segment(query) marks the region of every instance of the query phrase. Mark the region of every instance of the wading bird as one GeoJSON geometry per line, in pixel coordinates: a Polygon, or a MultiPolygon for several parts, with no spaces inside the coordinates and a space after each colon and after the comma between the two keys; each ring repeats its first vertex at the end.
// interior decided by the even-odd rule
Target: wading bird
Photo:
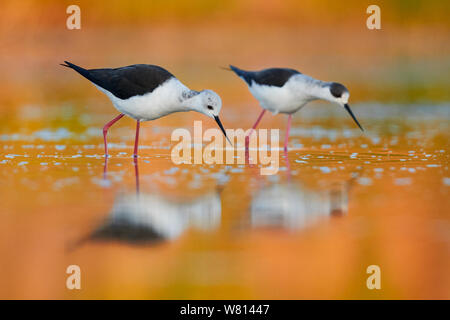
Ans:
{"type": "Polygon", "coordinates": [[[354,115],[348,104],[349,92],[345,86],[339,83],[333,82],[325,82],[300,73],[294,69],[280,68],[272,68],[259,71],[246,71],[230,65],[231,70],[246,82],[252,95],[258,100],[263,110],[251,130],[249,136],[258,125],[266,110],[271,111],[274,115],[280,113],[284,113],[288,114],[288,118],[287,129],[285,138],[284,149],[287,150],[287,147],[292,118],[292,114],[298,111],[309,102],[320,99],[336,103],[345,108],[362,131],[364,130],[354,115]]]}
{"type": "Polygon", "coordinates": [[[89,80],[101,91],[106,94],[120,114],[103,127],[103,131],[105,150],[105,157],[108,157],[107,136],[108,129],[126,114],[137,121],[134,151],[134,157],[137,157],[140,122],[154,120],[175,112],[196,111],[215,119],[226,138],[226,133],[219,118],[219,114],[222,106],[221,98],[214,92],[210,90],[195,91],[190,89],[183,84],[173,75],[163,68],[155,65],[139,64],[112,69],[108,68],[102,69],[85,69],[67,61],[61,65],[74,70],[89,80]]]}

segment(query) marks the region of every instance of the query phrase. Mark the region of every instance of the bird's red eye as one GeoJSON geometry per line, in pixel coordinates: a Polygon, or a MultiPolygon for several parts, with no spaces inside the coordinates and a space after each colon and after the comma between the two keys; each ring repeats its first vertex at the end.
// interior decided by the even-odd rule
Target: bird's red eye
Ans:
{"type": "Polygon", "coordinates": [[[206,107],[210,110],[213,110],[213,107],[209,105],[206,107]]]}

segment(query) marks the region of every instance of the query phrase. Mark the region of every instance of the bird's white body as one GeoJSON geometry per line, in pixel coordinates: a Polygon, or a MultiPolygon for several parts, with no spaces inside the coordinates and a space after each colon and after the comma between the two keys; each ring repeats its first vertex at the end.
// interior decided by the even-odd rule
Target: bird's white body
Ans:
{"type": "Polygon", "coordinates": [[[137,120],[144,121],[154,120],[172,113],[192,110],[183,104],[185,97],[191,90],[175,78],[171,78],[151,92],[143,95],[134,96],[127,99],[121,99],[117,97],[110,92],[96,85],[97,88],[108,96],[117,110],[122,113],[131,117],[137,120]]]}
{"type": "Polygon", "coordinates": [[[291,114],[298,111],[309,102],[317,99],[332,100],[327,83],[303,74],[294,75],[281,87],[257,84],[254,80],[250,86],[249,84],[249,89],[252,94],[260,103],[262,108],[267,110],[275,114],[282,113],[291,114]]]}

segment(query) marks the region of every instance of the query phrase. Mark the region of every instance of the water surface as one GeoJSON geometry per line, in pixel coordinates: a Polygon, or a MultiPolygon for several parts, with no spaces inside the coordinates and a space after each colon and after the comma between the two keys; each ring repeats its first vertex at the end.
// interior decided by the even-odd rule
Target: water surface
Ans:
{"type": "MultiPolygon", "coordinates": [[[[363,135],[342,110],[334,106],[318,105],[303,110],[294,118],[288,155],[280,151],[280,171],[274,176],[260,176],[259,166],[239,165],[175,165],[170,159],[172,129],[183,127],[192,130],[193,120],[203,120],[204,127],[215,127],[213,122],[197,114],[174,115],[142,126],[140,156],[136,162],[132,159],[134,123],[127,119],[112,127],[110,133],[110,158],[104,162],[101,128],[115,113],[98,113],[68,104],[51,106],[22,106],[1,123],[0,140],[1,213],[0,236],[2,281],[0,296],[12,298],[373,298],[448,298],[450,285],[449,270],[449,200],[450,174],[448,170],[450,105],[382,105],[375,103],[355,105],[354,110],[366,130],[363,135]],[[82,291],[69,291],[65,287],[67,265],[79,264],[82,274],[82,291]],[[380,265],[382,274],[382,291],[368,290],[366,286],[366,268],[373,264],[380,265]]],[[[258,109],[250,106],[244,115],[237,108],[223,109],[223,123],[228,128],[249,128],[257,117],[258,109]]],[[[261,128],[279,128],[284,135],[285,118],[268,116],[261,122],[261,128]]]]}

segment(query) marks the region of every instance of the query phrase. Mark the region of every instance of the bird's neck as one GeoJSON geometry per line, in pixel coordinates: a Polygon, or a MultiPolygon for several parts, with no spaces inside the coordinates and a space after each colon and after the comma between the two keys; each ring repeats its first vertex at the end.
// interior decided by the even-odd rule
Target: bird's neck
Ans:
{"type": "Polygon", "coordinates": [[[330,86],[328,82],[320,81],[322,80],[317,80],[318,82],[315,88],[314,93],[318,100],[319,99],[328,101],[332,101],[330,99],[330,91],[329,86],[330,86]]]}
{"type": "Polygon", "coordinates": [[[199,97],[200,92],[193,90],[188,89],[184,91],[183,92],[180,99],[180,101],[181,107],[186,111],[199,111],[201,108],[201,102],[200,95],[199,97]]]}
{"type": "Polygon", "coordinates": [[[312,100],[324,100],[329,101],[330,99],[330,92],[329,88],[331,83],[316,79],[315,79],[311,77],[307,77],[302,83],[303,89],[307,92],[307,96],[312,100]]]}

